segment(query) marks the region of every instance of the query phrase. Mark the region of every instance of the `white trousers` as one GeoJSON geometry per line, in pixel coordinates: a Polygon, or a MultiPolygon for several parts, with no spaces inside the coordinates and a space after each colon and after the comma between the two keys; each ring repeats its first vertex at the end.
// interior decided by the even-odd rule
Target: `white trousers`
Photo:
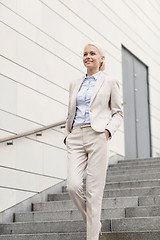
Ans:
{"type": "Polygon", "coordinates": [[[73,129],[66,139],[67,153],[67,190],[71,198],[81,213],[87,229],[87,240],[98,240],[99,238],[100,225],[101,211],[102,201],[105,184],[106,174],[108,163],[108,142],[106,139],[105,133],[99,133],[94,131],[90,126],[86,128],[79,128],[73,129]],[[83,181],[85,169],[86,169],[86,195],[84,194],[83,187],[83,181]]]}

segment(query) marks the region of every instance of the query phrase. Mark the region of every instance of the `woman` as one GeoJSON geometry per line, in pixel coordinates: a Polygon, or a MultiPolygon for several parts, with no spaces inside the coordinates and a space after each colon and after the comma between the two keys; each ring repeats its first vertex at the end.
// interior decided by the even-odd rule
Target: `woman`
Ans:
{"type": "Polygon", "coordinates": [[[98,43],[93,42],[86,45],[84,49],[83,62],[87,70],[86,76],[75,81],[70,84],[69,93],[69,97],[68,116],[66,122],[66,130],[64,142],[66,143],[67,149],[67,191],[81,213],[87,228],[87,240],[97,240],[101,234],[101,221],[100,223],[102,199],[105,183],[108,161],[107,159],[108,141],[113,135],[120,125],[123,115],[121,105],[119,86],[116,80],[111,78],[102,71],[105,69],[105,58],[104,51],[98,43]],[[86,196],[83,191],[83,184],[84,172],[86,169],[86,196]]]}

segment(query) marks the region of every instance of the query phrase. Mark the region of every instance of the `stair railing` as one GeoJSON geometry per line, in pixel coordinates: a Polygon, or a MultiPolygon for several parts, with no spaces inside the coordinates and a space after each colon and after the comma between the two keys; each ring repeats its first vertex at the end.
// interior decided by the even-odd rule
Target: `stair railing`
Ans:
{"type": "Polygon", "coordinates": [[[7,145],[13,145],[13,140],[15,140],[19,138],[26,137],[30,135],[36,134],[36,136],[40,136],[42,135],[41,132],[55,127],[61,126],[61,128],[64,128],[65,126],[65,122],[67,121],[63,121],[56,123],[46,126],[44,126],[40,128],[33,130],[25,132],[26,133],[16,134],[16,135],[5,138],[0,139],[0,143],[8,142],[7,143],[7,145]]]}

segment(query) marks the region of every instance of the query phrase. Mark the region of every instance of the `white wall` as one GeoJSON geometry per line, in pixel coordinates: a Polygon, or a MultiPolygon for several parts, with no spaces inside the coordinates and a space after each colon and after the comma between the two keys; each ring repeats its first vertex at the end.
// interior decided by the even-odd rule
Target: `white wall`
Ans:
{"type": "MultiPolygon", "coordinates": [[[[65,120],[67,111],[68,93],[68,86],[70,81],[84,75],[85,69],[82,63],[82,53],[84,45],[89,41],[99,41],[106,50],[107,60],[107,68],[106,72],[117,77],[120,82],[122,97],[122,59],[121,44],[127,48],[149,67],[149,77],[151,110],[152,144],[153,156],[160,154],[160,108],[159,104],[160,100],[160,23],[160,3],[156,0],[69,0],[0,0],[0,97],[0,138],[7,137],[17,133],[21,133],[54,123],[65,120]]],[[[0,145],[0,199],[0,211],[58,182],[66,177],[66,149],[63,143],[63,130],[56,128],[43,133],[42,137],[32,136],[16,140],[13,146],[8,146],[4,143],[0,145]]],[[[124,129],[122,124],[110,143],[110,156],[117,154],[124,155],[124,129]]]]}

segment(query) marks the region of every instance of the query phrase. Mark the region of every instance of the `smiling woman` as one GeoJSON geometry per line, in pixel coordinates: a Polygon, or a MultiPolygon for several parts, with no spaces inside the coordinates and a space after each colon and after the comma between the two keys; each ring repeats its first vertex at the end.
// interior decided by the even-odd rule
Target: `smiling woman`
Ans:
{"type": "Polygon", "coordinates": [[[85,66],[87,69],[87,76],[93,75],[95,73],[100,70],[102,71],[105,70],[105,54],[103,50],[98,43],[94,42],[95,43],[88,44],[85,46],[84,51],[83,58],[83,62],[85,66]],[[92,45],[93,44],[95,45],[92,45]]]}
{"type": "Polygon", "coordinates": [[[91,42],[85,46],[83,56],[83,63],[87,70],[87,74],[78,80],[71,83],[69,91],[69,96],[68,115],[66,125],[65,141],[67,148],[67,189],[71,198],[74,202],[81,213],[87,228],[87,240],[97,240],[101,234],[101,224],[100,220],[102,200],[105,183],[106,174],[108,162],[108,139],[111,138],[120,125],[123,115],[121,107],[120,95],[118,82],[107,75],[103,71],[105,68],[105,57],[104,52],[98,43],[91,42]],[[83,178],[85,169],[87,169],[86,176],[86,196],[83,191],[83,178]]]}

